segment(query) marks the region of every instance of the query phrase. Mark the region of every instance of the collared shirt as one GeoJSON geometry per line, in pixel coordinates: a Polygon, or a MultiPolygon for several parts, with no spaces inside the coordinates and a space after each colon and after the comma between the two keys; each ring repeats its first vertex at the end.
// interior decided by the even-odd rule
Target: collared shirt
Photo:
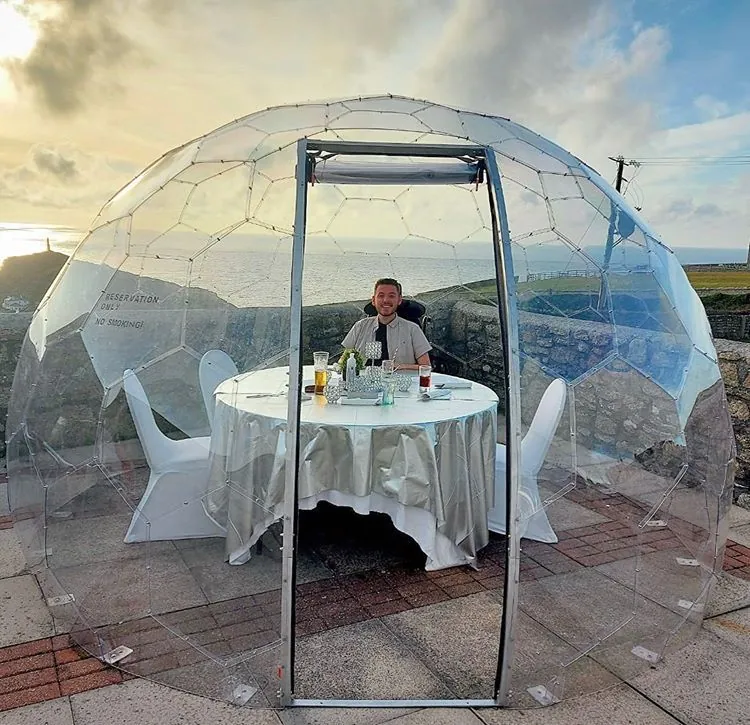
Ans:
{"type": "MultiPolygon", "coordinates": [[[[390,357],[397,364],[416,364],[417,359],[430,351],[432,347],[418,325],[397,316],[387,326],[387,344],[390,357]]],[[[342,342],[343,348],[354,348],[364,354],[365,342],[375,341],[375,335],[378,329],[379,319],[377,315],[356,321],[342,342]]]]}

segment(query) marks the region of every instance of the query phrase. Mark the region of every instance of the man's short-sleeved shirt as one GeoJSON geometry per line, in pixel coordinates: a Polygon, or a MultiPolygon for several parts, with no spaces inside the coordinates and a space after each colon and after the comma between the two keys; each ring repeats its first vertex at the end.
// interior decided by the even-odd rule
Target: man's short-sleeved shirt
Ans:
{"type": "MultiPolygon", "coordinates": [[[[387,325],[387,344],[390,358],[394,360],[395,364],[415,364],[419,357],[429,352],[432,348],[420,327],[416,324],[398,316],[387,325]]],[[[343,348],[354,348],[364,354],[365,343],[375,340],[375,336],[378,329],[378,315],[357,321],[352,327],[342,342],[343,348]]]]}

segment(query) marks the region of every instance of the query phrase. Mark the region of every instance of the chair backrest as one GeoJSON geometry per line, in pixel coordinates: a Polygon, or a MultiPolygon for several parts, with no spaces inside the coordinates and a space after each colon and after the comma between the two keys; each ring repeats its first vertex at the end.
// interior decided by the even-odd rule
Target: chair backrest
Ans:
{"type": "Polygon", "coordinates": [[[131,369],[123,371],[123,386],[134,423],[149,466],[153,470],[161,470],[166,462],[170,460],[171,442],[161,431],[157,425],[149,402],[145,392],[137,376],[131,369]]]}
{"type": "Polygon", "coordinates": [[[211,426],[215,407],[214,392],[220,383],[238,374],[238,368],[230,356],[221,350],[215,349],[206,352],[201,359],[199,366],[199,381],[206,411],[211,426]]]}
{"type": "Polygon", "coordinates": [[[552,381],[544,393],[527,432],[521,443],[521,460],[524,472],[536,476],[543,465],[546,455],[562,416],[567,393],[567,388],[564,380],[559,378],[552,381]]]}
{"type": "MultiPolygon", "coordinates": [[[[420,325],[423,329],[426,316],[426,307],[421,303],[415,300],[407,299],[404,298],[397,309],[397,315],[402,318],[420,325]]],[[[369,316],[375,316],[377,312],[372,302],[368,302],[364,308],[364,312],[369,316]]]]}

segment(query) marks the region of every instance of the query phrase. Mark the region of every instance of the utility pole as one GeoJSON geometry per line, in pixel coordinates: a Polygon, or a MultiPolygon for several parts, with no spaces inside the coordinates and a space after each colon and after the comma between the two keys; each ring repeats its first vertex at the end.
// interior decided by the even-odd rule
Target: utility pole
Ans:
{"type": "Polygon", "coordinates": [[[610,157],[608,158],[618,164],[615,188],[618,193],[621,193],[622,187],[625,162],[624,157],[621,155],[617,157],[610,157]]]}

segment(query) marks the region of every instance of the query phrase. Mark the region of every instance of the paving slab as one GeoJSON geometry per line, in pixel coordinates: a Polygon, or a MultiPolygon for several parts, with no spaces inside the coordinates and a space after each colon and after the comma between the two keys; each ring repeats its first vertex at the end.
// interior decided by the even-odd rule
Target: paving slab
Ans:
{"type": "Polygon", "coordinates": [[[729,514],[729,524],[731,529],[741,526],[750,525],[750,510],[744,508],[736,505],[732,505],[729,514]]]}
{"type": "Polygon", "coordinates": [[[467,708],[425,708],[389,721],[389,725],[482,725],[482,719],[467,708]]]}
{"type": "Polygon", "coordinates": [[[51,636],[54,632],[52,620],[35,578],[29,574],[0,580],[0,646],[1,647],[51,636]]]}
{"type": "Polygon", "coordinates": [[[383,617],[381,621],[392,632],[427,666],[439,673],[457,697],[469,699],[491,698],[497,665],[502,608],[498,599],[488,592],[484,592],[383,617]]]}
{"type": "Polygon", "coordinates": [[[296,697],[309,698],[362,699],[366,698],[389,699],[439,699],[456,697],[448,687],[413,654],[405,643],[400,640],[378,620],[370,620],[296,639],[296,697]]]}
{"type": "Polygon", "coordinates": [[[185,693],[145,680],[132,680],[122,684],[106,687],[71,696],[70,701],[75,725],[134,725],[184,725],[188,723],[220,723],[224,725],[279,725],[280,721],[276,712],[267,709],[240,707],[185,693]]]}
{"type": "Polygon", "coordinates": [[[0,579],[10,577],[17,576],[25,572],[26,568],[26,561],[16,535],[12,528],[4,530],[0,530],[0,579]]]}
{"type": "Polygon", "coordinates": [[[521,588],[520,603],[521,610],[567,642],[584,652],[598,643],[606,641],[606,647],[615,643],[636,641],[657,632],[668,631],[679,624],[682,617],[633,592],[631,587],[627,587],[611,579],[595,569],[585,569],[574,572],[524,583],[521,588]]]}
{"type": "Polygon", "coordinates": [[[627,587],[636,588],[639,594],[679,614],[684,614],[686,610],[679,603],[689,601],[704,605],[712,575],[702,567],[679,565],[678,559],[690,559],[693,555],[686,549],[679,548],[663,551],[659,551],[598,566],[596,569],[627,587]]]}
{"type": "Polygon", "coordinates": [[[723,571],[714,584],[709,601],[706,606],[705,615],[711,617],[745,607],[750,606],[750,582],[723,571]]]}
{"type": "Polygon", "coordinates": [[[108,624],[122,620],[139,618],[152,613],[162,613],[184,609],[208,603],[199,586],[182,560],[178,551],[174,550],[168,553],[159,553],[139,559],[130,559],[92,564],[84,564],[55,570],[55,577],[65,591],[75,597],[76,605],[91,624],[108,624]]]}
{"type": "Polygon", "coordinates": [[[65,697],[25,706],[20,708],[0,713],[0,724],[5,725],[74,725],[69,699],[65,697]]]}
{"type": "Polygon", "coordinates": [[[687,725],[724,725],[750,722],[745,676],[750,669],[750,654],[708,631],[701,631],[697,638],[678,651],[672,653],[664,662],[653,669],[632,679],[630,683],[634,688],[687,725]]]}
{"type": "Polygon", "coordinates": [[[680,725],[678,721],[625,684],[598,693],[571,699],[551,706],[525,710],[488,710],[484,709],[475,711],[486,725],[582,725],[641,725],[645,723],[652,725],[680,725]]]}
{"type": "Polygon", "coordinates": [[[728,538],[744,546],[750,547],[750,524],[744,524],[735,526],[730,529],[728,534],[728,538]]]}
{"type": "Polygon", "coordinates": [[[741,610],[715,617],[704,622],[704,628],[731,643],[747,653],[750,657],[750,608],[746,608],[741,610]]]}
{"type": "Polygon", "coordinates": [[[393,722],[405,715],[417,711],[404,708],[332,708],[322,707],[316,708],[294,707],[280,712],[280,719],[284,725],[380,725],[393,722]]]}
{"type": "Polygon", "coordinates": [[[106,515],[68,518],[48,517],[46,539],[48,554],[48,566],[53,569],[105,562],[114,562],[142,558],[172,551],[175,547],[169,542],[146,542],[127,544],[123,540],[132,519],[132,513],[128,511],[106,515]]]}

